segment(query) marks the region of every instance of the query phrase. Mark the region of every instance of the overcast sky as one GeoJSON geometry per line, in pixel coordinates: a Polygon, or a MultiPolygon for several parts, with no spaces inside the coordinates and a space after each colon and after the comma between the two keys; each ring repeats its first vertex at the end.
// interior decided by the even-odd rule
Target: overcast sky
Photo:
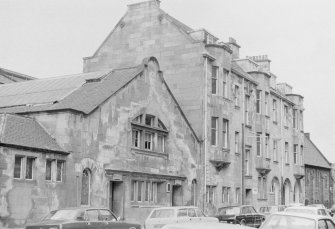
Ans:
{"type": "MultiPolygon", "coordinates": [[[[335,0],[329,0],[181,0],[162,0],[161,8],[168,13],[194,29],[204,28],[225,42],[230,37],[234,37],[241,46],[241,57],[267,54],[271,60],[271,71],[278,76],[278,82],[286,82],[294,87],[294,92],[304,96],[305,112],[305,132],[310,132],[313,141],[330,162],[335,162],[335,154],[333,146],[335,142],[334,124],[335,114],[335,44],[335,0]]],[[[126,11],[127,0],[0,0],[0,67],[41,78],[82,72],[82,57],[91,56],[126,11]]]]}

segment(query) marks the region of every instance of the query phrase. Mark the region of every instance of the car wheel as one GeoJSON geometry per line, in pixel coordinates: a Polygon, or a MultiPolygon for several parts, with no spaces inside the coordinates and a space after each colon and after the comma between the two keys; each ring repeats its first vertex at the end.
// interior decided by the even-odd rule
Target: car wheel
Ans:
{"type": "Polygon", "coordinates": [[[240,226],[241,225],[245,226],[246,225],[245,220],[241,220],[240,222],[240,226]]]}

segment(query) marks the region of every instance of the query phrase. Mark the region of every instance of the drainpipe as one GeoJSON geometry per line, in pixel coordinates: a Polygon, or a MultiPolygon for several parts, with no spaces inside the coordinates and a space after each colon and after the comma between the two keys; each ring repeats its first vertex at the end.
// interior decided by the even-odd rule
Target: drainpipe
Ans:
{"type": "Polygon", "coordinates": [[[245,155],[245,103],[244,84],[244,77],[242,80],[242,92],[244,92],[240,94],[244,95],[242,97],[242,119],[243,117],[242,124],[242,143],[241,162],[242,171],[241,177],[241,191],[242,201],[242,205],[245,205],[245,175],[244,177],[245,171],[245,163],[244,165],[245,155]]]}
{"type": "Polygon", "coordinates": [[[208,109],[207,105],[208,101],[207,102],[208,85],[208,81],[207,83],[208,77],[208,59],[209,58],[205,57],[205,61],[204,65],[205,69],[205,79],[204,86],[205,84],[204,93],[204,97],[205,95],[203,107],[204,111],[204,119],[203,124],[204,122],[203,131],[203,135],[204,157],[204,182],[203,207],[204,211],[205,211],[206,201],[206,193],[207,175],[207,121],[208,109]]]}
{"type": "Polygon", "coordinates": [[[285,196],[284,179],[284,175],[285,159],[286,161],[285,154],[285,142],[283,138],[283,102],[281,98],[280,101],[280,139],[282,147],[281,154],[282,163],[281,176],[281,191],[282,189],[281,195],[282,201],[281,201],[284,206],[285,204],[285,196]]]}

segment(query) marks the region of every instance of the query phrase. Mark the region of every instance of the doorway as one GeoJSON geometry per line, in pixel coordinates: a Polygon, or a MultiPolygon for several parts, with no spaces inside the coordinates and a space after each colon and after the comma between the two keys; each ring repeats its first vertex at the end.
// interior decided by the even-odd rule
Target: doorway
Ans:
{"type": "Polygon", "coordinates": [[[172,188],[172,206],[182,206],[183,204],[182,187],[181,185],[173,185],[172,188]]]}
{"type": "Polygon", "coordinates": [[[250,205],[252,202],[252,189],[246,189],[245,192],[246,196],[245,201],[247,205],[250,205]]]}
{"type": "Polygon", "coordinates": [[[123,182],[121,181],[110,181],[109,194],[109,207],[110,209],[114,214],[123,218],[123,214],[122,216],[123,210],[123,182]]]}

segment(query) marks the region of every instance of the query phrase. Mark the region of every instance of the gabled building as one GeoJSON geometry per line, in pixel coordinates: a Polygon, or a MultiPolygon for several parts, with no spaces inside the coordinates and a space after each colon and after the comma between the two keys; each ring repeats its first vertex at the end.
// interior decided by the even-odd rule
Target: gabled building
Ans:
{"type": "Polygon", "coordinates": [[[306,177],[305,178],[305,204],[324,204],[328,209],[334,204],[333,195],[334,182],[332,176],[332,169],[331,164],[313,142],[310,137],[310,133],[305,133],[305,142],[304,149],[305,155],[304,160],[306,177]]]}
{"type": "Polygon", "coordinates": [[[185,205],[201,205],[199,196],[203,181],[201,175],[199,139],[164,80],[156,59],[152,57],[144,60],[142,64],[136,66],[60,77],[40,79],[0,86],[0,141],[0,177],[1,181],[0,192],[0,228],[20,227],[26,223],[36,221],[50,211],[59,208],[73,206],[103,206],[111,209],[123,219],[143,222],[152,208],[158,206],[185,205]]]}
{"type": "Polygon", "coordinates": [[[205,29],[193,29],[163,11],[158,0],[151,0],[128,5],[128,10],[92,56],[84,58],[84,72],[88,72],[113,68],[125,63],[131,66],[144,56],[153,55],[159,59],[166,80],[176,98],[201,141],[201,151],[203,155],[203,177],[204,183],[203,208],[205,212],[212,213],[222,206],[249,203],[257,207],[271,204],[303,202],[304,187],[303,183],[304,171],[302,164],[303,129],[297,126],[299,113],[299,122],[303,122],[302,96],[292,94],[292,88],[277,85],[275,75],[270,72],[270,60],[258,56],[241,59],[239,55],[240,45],[231,37],[228,42],[223,42],[205,29]]]}
{"type": "Polygon", "coordinates": [[[0,84],[5,84],[9,83],[18,82],[29,80],[32,80],[36,78],[27,75],[12,71],[7,69],[1,68],[0,69],[0,84]]]}

